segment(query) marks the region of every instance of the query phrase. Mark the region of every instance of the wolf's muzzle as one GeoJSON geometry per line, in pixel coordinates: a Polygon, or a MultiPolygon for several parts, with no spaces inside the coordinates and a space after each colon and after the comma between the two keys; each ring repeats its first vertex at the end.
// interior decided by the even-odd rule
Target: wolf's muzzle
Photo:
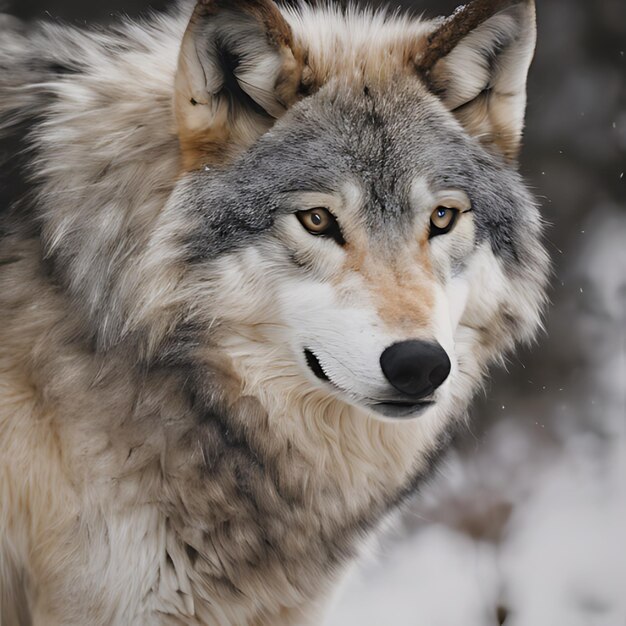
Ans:
{"type": "Polygon", "coordinates": [[[432,394],[448,377],[451,367],[450,359],[439,343],[414,340],[409,340],[394,344],[386,349],[380,357],[381,368],[389,383],[398,391],[404,394],[414,402],[422,399],[432,394]]]}
{"type": "Polygon", "coordinates": [[[307,364],[309,367],[318,378],[324,381],[331,382],[328,376],[324,371],[318,358],[314,355],[312,351],[308,349],[305,349],[304,352],[307,364]]]}

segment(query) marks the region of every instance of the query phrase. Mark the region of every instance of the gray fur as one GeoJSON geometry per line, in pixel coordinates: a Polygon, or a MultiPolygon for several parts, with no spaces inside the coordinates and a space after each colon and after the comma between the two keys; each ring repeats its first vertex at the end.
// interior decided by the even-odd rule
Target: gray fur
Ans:
{"type": "MultiPolygon", "coordinates": [[[[20,590],[7,583],[0,566],[0,600],[11,594],[14,606],[0,607],[0,617],[27,623],[29,609],[40,624],[300,624],[319,619],[319,607],[346,563],[358,553],[363,537],[416,488],[463,419],[470,392],[458,395],[457,409],[426,438],[404,466],[399,442],[407,438],[397,425],[365,424],[368,417],[322,397],[318,416],[303,410],[284,423],[263,403],[263,388],[251,393],[227,341],[257,329],[242,313],[251,306],[247,294],[299,274],[279,233],[278,219],[295,211],[292,194],[313,191],[337,192],[350,179],[365,194],[359,212],[369,243],[386,260],[407,243],[415,215],[408,200],[410,185],[420,175],[432,186],[465,189],[472,200],[475,227],[474,251],[454,260],[458,274],[487,242],[518,300],[499,304],[479,320],[476,371],[464,372],[474,390],[488,364],[517,341],[532,336],[539,321],[547,266],[536,205],[513,167],[469,134],[416,76],[385,85],[334,78],[291,108],[279,121],[233,161],[191,173],[182,171],[171,99],[177,47],[189,18],[186,4],[175,14],[143,25],[88,32],[48,24],[28,31],[14,25],[0,32],[0,132],[6,135],[26,120],[33,154],[29,170],[36,196],[4,218],[4,236],[0,244],[0,380],[0,441],[10,461],[0,460],[0,486],[17,474],[41,468],[33,490],[59,469],[58,506],[28,504],[32,528],[44,527],[46,540],[32,546],[22,536],[21,506],[3,503],[0,518],[12,534],[10,570],[20,572],[20,590]],[[225,310],[224,268],[242,268],[240,300],[225,310]],[[257,254],[266,270],[263,280],[245,275],[245,253],[257,254]],[[20,429],[37,432],[43,423],[49,436],[19,438],[20,429]],[[51,440],[54,451],[48,458],[38,451],[51,440]],[[23,418],[18,400],[32,395],[23,418]],[[378,455],[363,455],[362,437],[378,455]],[[526,308],[517,306],[527,285],[526,308]],[[128,603],[109,601],[114,591],[128,603]]],[[[272,294],[259,297],[258,321],[272,294]]],[[[295,360],[282,375],[287,380],[297,368],[295,360]]],[[[316,392],[307,388],[301,406],[316,392]]],[[[0,542],[0,558],[10,553],[0,542]]]]}
{"type": "Polygon", "coordinates": [[[294,190],[337,192],[346,179],[353,179],[367,191],[362,214],[373,238],[386,237],[385,245],[393,250],[413,217],[408,200],[409,186],[417,175],[425,176],[433,188],[459,188],[467,191],[475,214],[477,244],[487,238],[494,252],[503,259],[509,271],[533,270],[542,259],[532,258],[541,253],[532,247],[539,234],[538,210],[519,173],[452,122],[450,113],[415,81],[406,81],[391,92],[368,86],[356,90],[348,85],[329,85],[294,107],[226,172],[205,171],[195,174],[184,188],[189,190],[180,201],[202,219],[203,228],[194,233],[190,246],[193,257],[207,259],[246,244],[252,238],[271,228],[274,214],[294,211],[283,199],[294,190]]]}

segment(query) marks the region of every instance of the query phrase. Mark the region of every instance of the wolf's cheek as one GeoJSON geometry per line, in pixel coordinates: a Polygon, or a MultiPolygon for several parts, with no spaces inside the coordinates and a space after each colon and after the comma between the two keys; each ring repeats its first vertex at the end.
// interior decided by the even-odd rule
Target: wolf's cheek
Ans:
{"type": "Polygon", "coordinates": [[[383,330],[374,310],[367,302],[364,294],[358,299],[355,293],[349,307],[341,303],[336,287],[328,283],[314,280],[284,281],[281,286],[278,304],[283,323],[289,330],[289,343],[296,359],[300,361],[305,351],[310,351],[318,360],[324,372],[333,383],[343,391],[361,396],[370,396],[376,388],[385,386],[379,364],[380,354],[393,339],[383,330]]]}
{"type": "Polygon", "coordinates": [[[500,259],[494,254],[489,243],[484,242],[470,258],[463,275],[468,287],[465,306],[455,331],[455,343],[458,362],[463,369],[463,374],[470,377],[475,385],[484,374],[488,365],[513,346],[518,337],[511,320],[523,317],[524,285],[507,274],[500,259]]]}
{"type": "Polygon", "coordinates": [[[452,278],[446,286],[446,295],[449,323],[453,333],[455,332],[466,309],[470,291],[470,284],[465,276],[462,274],[452,278]]]}
{"type": "Polygon", "coordinates": [[[494,254],[489,244],[485,242],[480,246],[472,257],[464,273],[469,288],[464,312],[459,323],[478,329],[486,328],[492,324],[499,315],[502,305],[514,297],[514,285],[505,274],[501,262],[494,254]]]}

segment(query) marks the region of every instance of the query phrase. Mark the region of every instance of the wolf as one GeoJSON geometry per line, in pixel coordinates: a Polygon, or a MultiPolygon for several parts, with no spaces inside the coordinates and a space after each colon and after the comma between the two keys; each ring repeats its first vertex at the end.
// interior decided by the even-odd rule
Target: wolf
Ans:
{"type": "Polygon", "coordinates": [[[372,535],[419,485],[466,417],[468,405],[492,365],[519,342],[532,340],[541,324],[549,267],[538,206],[518,172],[517,160],[525,117],[526,79],[535,44],[535,10],[532,0],[475,0],[446,18],[429,19],[329,4],[279,6],[271,0],[201,0],[140,21],[87,30],[56,23],[24,24],[3,16],[0,38],[0,127],[29,189],[4,209],[0,250],[0,619],[3,625],[320,625],[346,571],[372,535]]]}

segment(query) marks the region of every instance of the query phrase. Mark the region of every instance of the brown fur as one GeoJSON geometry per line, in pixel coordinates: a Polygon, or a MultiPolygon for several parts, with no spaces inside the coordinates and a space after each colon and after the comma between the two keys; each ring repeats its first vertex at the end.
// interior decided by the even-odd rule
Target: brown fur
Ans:
{"type": "Polygon", "coordinates": [[[515,0],[479,0],[462,6],[450,17],[442,21],[441,25],[433,32],[427,38],[423,53],[416,63],[416,69],[428,80],[435,64],[450,53],[458,44],[461,40],[492,16],[505,8],[515,4],[515,0]]]}
{"type": "MultiPolygon", "coordinates": [[[[272,0],[239,0],[235,2],[225,3],[220,0],[203,0],[196,5],[183,40],[183,51],[180,55],[175,98],[175,110],[184,172],[198,169],[205,165],[219,165],[229,161],[256,138],[250,134],[250,124],[256,129],[270,127],[275,111],[251,114],[254,119],[245,126],[236,123],[238,104],[226,93],[206,93],[202,99],[193,98],[198,88],[197,79],[192,75],[204,74],[210,70],[202,67],[202,61],[191,53],[184,54],[185,47],[199,46],[197,33],[203,25],[228,10],[232,15],[232,21],[248,17],[256,21],[261,35],[266,38],[267,45],[276,55],[280,68],[273,83],[266,83],[265,90],[272,91],[276,106],[284,111],[297,100],[303,72],[303,54],[301,49],[295,45],[291,29],[272,0]],[[204,123],[189,123],[191,115],[196,118],[201,108],[214,110],[204,112],[204,123]]],[[[228,28],[228,22],[222,28],[228,28]]]]}
{"type": "MultiPolygon", "coordinates": [[[[495,16],[515,13],[523,15],[523,20],[534,23],[534,3],[530,0],[522,2],[510,0],[480,0],[468,4],[458,10],[429,35],[425,51],[415,65],[429,87],[445,99],[452,100],[457,118],[473,134],[479,137],[485,146],[494,147],[511,162],[515,162],[520,148],[520,115],[523,110],[518,103],[525,100],[522,91],[526,68],[523,69],[517,84],[502,86],[503,78],[496,70],[486,82],[478,85],[472,96],[458,103],[449,92],[449,82],[452,78],[447,58],[484,25],[495,16]]],[[[513,36],[513,40],[507,40],[507,36],[502,37],[503,50],[513,46],[515,55],[521,55],[519,49],[523,50],[529,63],[534,47],[534,29],[529,29],[513,36]]],[[[470,69],[466,68],[460,71],[467,73],[470,69]]]]}
{"type": "MultiPolygon", "coordinates": [[[[219,252],[193,249],[193,236],[216,247],[228,235],[205,215],[201,198],[177,195],[204,164],[223,169],[250,146],[297,100],[325,84],[377,84],[380,98],[398,87],[393,77],[408,76],[434,25],[425,21],[308,9],[279,11],[266,0],[200,2],[194,12],[110,31],[80,31],[55,25],[0,33],[0,128],[4,135],[26,120],[33,126],[32,182],[37,192],[7,218],[0,254],[0,620],[38,626],[269,625],[319,624],[325,603],[347,563],[359,552],[363,534],[374,528],[412,490],[459,419],[490,360],[536,329],[543,290],[543,258],[535,224],[528,237],[529,265],[512,276],[483,242],[476,289],[496,275],[502,285],[471,296],[457,329],[470,366],[419,420],[387,422],[312,380],[286,338],[298,316],[285,320],[274,296],[278,285],[296,289],[294,263],[267,274],[252,247],[219,252]],[[251,61],[226,85],[220,72],[206,73],[205,38],[215,34],[238,33],[251,61]],[[257,82],[245,97],[234,84],[248,70],[257,82]],[[504,303],[524,315],[513,336],[504,303]],[[485,323],[497,326],[481,337],[485,323]]],[[[363,301],[371,299],[389,341],[419,334],[434,320],[436,283],[446,265],[434,266],[421,238],[392,258],[359,234],[355,218],[347,263],[336,263],[336,283],[355,273],[363,301]]],[[[456,133],[462,132],[443,104],[419,85],[407,91],[426,101],[456,133]]],[[[298,230],[291,245],[319,258],[307,234],[298,230]]],[[[285,240],[271,254],[287,258],[285,240]]]]}

